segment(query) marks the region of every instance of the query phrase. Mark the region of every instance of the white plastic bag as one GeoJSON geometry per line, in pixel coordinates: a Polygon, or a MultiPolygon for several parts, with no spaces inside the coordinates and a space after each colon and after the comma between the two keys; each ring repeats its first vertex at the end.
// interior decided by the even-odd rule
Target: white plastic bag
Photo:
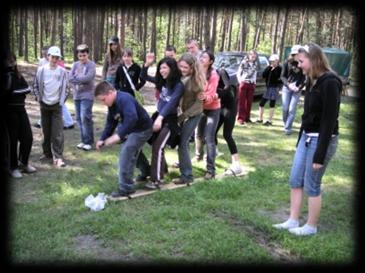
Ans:
{"type": "Polygon", "coordinates": [[[107,203],[107,198],[105,194],[106,193],[97,193],[99,194],[95,197],[91,194],[87,197],[85,199],[85,206],[89,207],[92,211],[99,211],[105,208],[105,203],[107,203]]]}

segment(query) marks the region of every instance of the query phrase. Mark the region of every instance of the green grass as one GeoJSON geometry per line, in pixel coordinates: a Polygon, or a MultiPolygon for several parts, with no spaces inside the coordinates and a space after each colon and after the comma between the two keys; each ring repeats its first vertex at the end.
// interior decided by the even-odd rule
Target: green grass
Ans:
{"type": "MultiPolygon", "coordinates": [[[[323,179],[323,203],[318,234],[309,238],[298,238],[286,232],[275,230],[270,225],[287,218],[289,210],[289,195],[288,178],[294,153],[302,106],[301,100],[294,126],[296,133],[289,136],[282,135],[281,110],[277,105],[273,128],[260,125],[237,126],[234,131],[242,164],[248,169],[248,175],[238,178],[229,178],[198,183],[191,187],[159,192],[151,195],[123,202],[108,202],[104,210],[99,212],[91,212],[84,206],[84,199],[90,194],[101,192],[109,193],[117,188],[117,165],[119,145],[100,152],[84,152],[74,148],[79,141],[78,129],[65,131],[65,158],[69,166],[63,170],[56,169],[46,164],[39,164],[41,137],[39,129],[34,129],[34,144],[31,160],[39,171],[20,180],[11,181],[10,240],[11,260],[16,263],[96,263],[111,262],[129,262],[141,264],[145,262],[167,263],[219,263],[240,264],[285,263],[351,263],[354,258],[355,217],[353,208],[355,176],[355,144],[353,139],[357,104],[349,98],[344,98],[341,106],[339,147],[323,179]]],[[[229,166],[230,158],[228,148],[220,134],[219,150],[225,154],[217,159],[217,173],[221,173],[229,166]]],[[[105,107],[95,103],[94,109],[95,137],[99,137],[105,121],[105,107]]],[[[198,177],[204,175],[205,163],[194,163],[194,175],[198,177]]],[[[166,149],[166,155],[169,163],[173,163],[177,158],[176,150],[166,149]]],[[[258,101],[253,104],[252,119],[257,119],[258,101]]],[[[167,180],[178,176],[178,171],[171,168],[167,180]]],[[[307,205],[303,204],[302,224],[306,219],[307,205]]],[[[30,116],[33,124],[38,118],[36,112],[30,116]]],[[[145,146],[146,155],[150,156],[150,146],[145,146]]],[[[74,112],[73,103],[68,101],[69,109],[74,112]]],[[[266,107],[265,117],[269,114],[266,107]]]]}

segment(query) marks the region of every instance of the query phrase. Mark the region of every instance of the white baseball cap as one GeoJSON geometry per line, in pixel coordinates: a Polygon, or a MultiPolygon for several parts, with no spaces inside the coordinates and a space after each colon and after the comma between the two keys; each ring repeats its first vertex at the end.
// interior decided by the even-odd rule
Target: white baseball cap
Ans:
{"type": "Polygon", "coordinates": [[[60,50],[60,48],[56,46],[53,46],[49,48],[48,51],[48,55],[62,57],[60,50]]]}
{"type": "Polygon", "coordinates": [[[301,45],[297,44],[292,46],[290,54],[292,55],[293,54],[298,54],[299,49],[302,47],[301,45]]]}
{"type": "Polygon", "coordinates": [[[274,61],[279,60],[279,58],[278,54],[273,54],[269,57],[269,61],[274,61]]]}

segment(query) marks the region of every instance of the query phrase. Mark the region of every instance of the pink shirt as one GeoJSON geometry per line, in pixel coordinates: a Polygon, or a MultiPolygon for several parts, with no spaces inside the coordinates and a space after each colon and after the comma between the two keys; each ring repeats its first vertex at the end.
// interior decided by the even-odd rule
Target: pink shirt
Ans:
{"type": "Polygon", "coordinates": [[[204,99],[203,105],[203,109],[207,110],[211,110],[220,109],[221,107],[220,99],[218,97],[217,90],[219,79],[219,75],[214,69],[211,73],[210,79],[206,82],[204,89],[205,101],[204,99]]]}

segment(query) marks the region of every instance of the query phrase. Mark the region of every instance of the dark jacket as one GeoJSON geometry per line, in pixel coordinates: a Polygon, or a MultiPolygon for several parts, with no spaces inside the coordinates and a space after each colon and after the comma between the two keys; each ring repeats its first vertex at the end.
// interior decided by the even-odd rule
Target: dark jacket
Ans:
{"type": "Polygon", "coordinates": [[[129,94],[125,92],[117,91],[117,97],[115,102],[112,106],[108,108],[108,112],[106,124],[100,140],[104,140],[110,136],[111,136],[117,126],[117,133],[122,140],[129,134],[133,132],[141,132],[153,127],[152,126],[152,121],[145,109],[129,94]]]}
{"type": "Polygon", "coordinates": [[[8,109],[15,110],[24,110],[25,108],[25,104],[26,94],[30,93],[32,91],[31,90],[28,84],[22,75],[19,78],[12,69],[8,69],[6,73],[5,84],[5,91],[8,102],[8,109]]]}
{"type": "Polygon", "coordinates": [[[222,68],[217,71],[220,77],[217,90],[218,96],[220,98],[221,102],[221,108],[232,108],[236,107],[237,90],[234,86],[230,85],[229,79],[229,75],[225,69],[222,68]]]}
{"type": "Polygon", "coordinates": [[[296,61],[289,61],[287,60],[284,64],[281,75],[281,80],[283,84],[287,87],[291,83],[295,82],[300,91],[303,87],[304,87],[306,78],[302,71],[303,70],[298,67],[298,62],[296,61]]]}
{"type": "Polygon", "coordinates": [[[332,135],[338,135],[339,131],[338,117],[339,115],[340,103],[342,88],[342,83],[339,77],[332,72],[327,72],[318,78],[316,83],[311,88],[308,81],[305,92],[304,107],[304,112],[302,116],[302,121],[297,146],[303,130],[307,133],[319,133],[318,143],[315,154],[314,153],[313,163],[323,164],[329,143],[332,135]]]}
{"type": "Polygon", "coordinates": [[[262,75],[265,80],[266,86],[269,87],[279,87],[282,83],[280,78],[282,70],[282,67],[279,65],[272,70],[272,68],[271,66],[267,66],[263,72],[263,74],[262,75]]]}
{"type": "Polygon", "coordinates": [[[116,89],[126,92],[130,93],[133,97],[134,95],[134,91],[137,91],[144,86],[146,81],[144,79],[140,78],[141,68],[138,64],[134,63],[128,68],[122,64],[119,65],[117,70],[116,75],[115,83],[116,89]],[[135,90],[132,88],[124,71],[123,66],[124,66],[131,79],[131,80],[135,87],[135,90]]]}

